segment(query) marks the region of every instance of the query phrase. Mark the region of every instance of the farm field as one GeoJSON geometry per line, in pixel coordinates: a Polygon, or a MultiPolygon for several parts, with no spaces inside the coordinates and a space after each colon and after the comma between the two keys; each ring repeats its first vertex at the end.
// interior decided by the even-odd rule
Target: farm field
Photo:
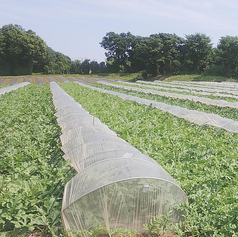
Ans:
{"type": "MultiPolygon", "coordinates": [[[[11,84],[19,83],[24,82],[29,82],[33,84],[46,84],[52,82],[70,82],[79,81],[89,83],[95,82],[101,80],[101,78],[96,78],[80,76],[81,75],[71,76],[67,75],[67,76],[56,75],[52,75],[50,76],[27,76],[9,77],[11,76],[5,77],[0,77],[0,88],[3,87],[8,86],[11,84]]],[[[113,81],[110,79],[103,79],[107,81],[113,81]]]]}
{"type": "MultiPolygon", "coordinates": [[[[177,236],[238,236],[238,221],[237,217],[238,209],[238,157],[238,135],[227,131],[206,125],[199,126],[152,107],[143,105],[83,87],[72,81],[78,81],[90,83],[94,86],[133,95],[187,108],[215,114],[238,121],[237,108],[222,107],[186,100],[182,100],[138,92],[94,83],[100,79],[92,79],[58,76],[50,77],[31,77],[30,81],[32,84],[0,96],[0,110],[3,115],[0,120],[1,128],[0,164],[1,176],[1,202],[0,237],[2,232],[9,233],[18,232],[26,235],[36,227],[48,228],[48,232],[55,233],[62,227],[60,219],[62,185],[58,188],[61,181],[65,184],[72,176],[66,177],[71,171],[68,163],[61,159],[63,154],[59,150],[61,145],[58,138],[60,131],[54,115],[55,111],[48,83],[52,81],[58,82],[61,87],[88,111],[107,125],[122,138],[145,154],[153,158],[177,181],[188,196],[188,204],[177,207],[188,212],[186,222],[180,224],[181,229],[177,228],[177,236]]],[[[0,87],[5,86],[7,81],[14,83],[11,79],[4,79],[5,83],[0,83],[0,87]]],[[[216,100],[224,97],[214,96],[216,100]]],[[[226,100],[235,102],[236,98],[226,100]]]]}
{"type": "Polygon", "coordinates": [[[137,81],[137,83],[119,82],[115,82],[115,84],[124,85],[125,85],[137,88],[148,89],[150,88],[157,91],[178,94],[195,96],[214,99],[223,100],[230,102],[238,101],[237,90],[235,90],[233,94],[230,90],[226,92],[224,91],[216,92],[220,90],[219,89],[213,88],[215,89],[208,88],[210,89],[203,88],[201,87],[197,88],[192,86],[188,87],[187,86],[171,87],[172,84],[166,84],[152,83],[140,81],[137,81]]]}
{"type": "Polygon", "coordinates": [[[62,155],[59,151],[60,143],[56,137],[61,133],[54,116],[55,110],[52,104],[52,100],[49,85],[29,85],[24,87],[0,96],[0,107],[1,115],[0,120],[1,128],[0,132],[1,136],[0,145],[0,217],[0,236],[10,236],[11,232],[13,235],[30,233],[36,227],[46,231],[53,231],[62,227],[60,219],[61,197],[63,185],[68,179],[65,179],[70,168],[69,164],[62,159],[62,155]]]}
{"type": "Polygon", "coordinates": [[[238,120],[238,111],[236,108],[228,107],[221,107],[216,105],[212,105],[199,102],[200,101],[195,101],[187,99],[171,98],[173,97],[162,96],[141,91],[136,91],[128,89],[122,88],[118,88],[114,87],[112,83],[110,84],[105,85],[105,84],[96,83],[92,86],[109,90],[139,97],[156,101],[165,103],[171,105],[175,105],[192,110],[202,111],[202,112],[218,114],[222,117],[230,118],[231,119],[238,120]]]}
{"type": "Polygon", "coordinates": [[[106,124],[121,137],[137,148],[142,152],[152,157],[161,165],[180,183],[182,188],[188,196],[189,200],[189,205],[184,208],[189,212],[185,232],[191,233],[195,236],[236,236],[238,230],[236,214],[238,210],[237,199],[237,141],[237,135],[222,130],[219,134],[215,135],[216,129],[206,126],[201,128],[184,120],[179,119],[167,113],[163,113],[156,109],[146,106],[139,105],[135,102],[124,101],[114,96],[109,95],[96,92],[86,88],[69,84],[59,84],[63,89],[83,105],[83,107],[106,124]]]}

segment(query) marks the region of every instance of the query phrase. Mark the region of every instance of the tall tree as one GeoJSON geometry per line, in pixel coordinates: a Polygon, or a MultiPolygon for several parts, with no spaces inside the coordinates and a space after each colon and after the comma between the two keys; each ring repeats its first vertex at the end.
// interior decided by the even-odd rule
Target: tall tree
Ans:
{"type": "Polygon", "coordinates": [[[197,34],[187,35],[186,34],[186,38],[185,43],[182,49],[181,62],[182,60],[182,69],[184,72],[195,73],[202,73],[205,69],[207,67],[213,62],[213,55],[214,53],[210,37],[209,37],[204,34],[196,33],[197,34]]]}
{"type": "Polygon", "coordinates": [[[148,37],[137,38],[136,41],[133,51],[133,56],[132,65],[134,69],[134,70],[139,71],[145,70],[147,74],[157,75],[158,71],[158,54],[161,50],[162,49],[162,45],[160,43],[160,39],[154,35],[148,37]]]}
{"type": "Polygon", "coordinates": [[[80,60],[76,60],[71,62],[70,73],[75,74],[81,74],[82,73],[81,62],[80,60]]]}
{"type": "Polygon", "coordinates": [[[216,65],[220,68],[219,73],[221,73],[225,76],[230,76],[230,77],[234,76],[238,76],[238,37],[236,36],[224,36],[226,37],[221,37],[221,38],[218,44],[216,54],[217,52],[217,58],[216,65]]]}
{"type": "Polygon", "coordinates": [[[46,56],[46,45],[44,41],[32,31],[25,31],[22,27],[18,25],[13,25],[12,24],[3,26],[0,30],[0,59],[1,63],[0,70],[0,74],[5,75],[14,75],[27,74],[31,74],[33,69],[33,64],[46,56]]]}
{"type": "Polygon", "coordinates": [[[149,74],[155,75],[159,74],[172,73],[176,73],[179,71],[180,63],[179,61],[180,57],[180,52],[184,42],[184,39],[181,38],[174,34],[158,33],[160,34],[154,34],[149,37],[136,37],[134,41],[135,43],[133,49],[133,53],[132,66],[135,71],[140,71],[145,70],[149,74]]]}
{"type": "Polygon", "coordinates": [[[90,67],[91,73],[98,73],[100,70],[100,66],[98,62],[94,60],[90,62],[90,67]]]}
{"type": "Polygon", "coordinates": [[[86,59],[82,62],[81,66],[83,74],[89,74],[90,72],[90,59],[86,59]]]}
{"type": "Polygon", "coordinates": [[[108,51],[104,54],[107,58],[108,65],[111,70],[114,71],[128,71],[130,67],[130,63],[129,63],[132,52],[132,41],[134,36],[130,33],[131,32],[125,33],[117,34],[113,32],[110,32],[106,34],[106,35],[100,43],[101,47],[108,51]]]}
{"type": "Polygon", "coordinates": [[[181,48],[183,47],[184,43],[184,39],[180,37],[179,37],[175,34],[161,33],[155,36],[160,39],[160,44],[162,45],[161,49],[158,53],[158,57],[157,62],[158,60],[159,73],[162,74],[171,73],[175,74],[179,72],[180,68],[180,56],[181,48]]]}
{"type": "Polygon", "coordinates": [[[58,74],[66,74],[70,72],[71,64],[71,59],[67,56],[59,52],[54,51],[52,48],[48,47],[47,48],[47,54],[46,58],[44,62],[44,71],[45,73],[58,74]]]}

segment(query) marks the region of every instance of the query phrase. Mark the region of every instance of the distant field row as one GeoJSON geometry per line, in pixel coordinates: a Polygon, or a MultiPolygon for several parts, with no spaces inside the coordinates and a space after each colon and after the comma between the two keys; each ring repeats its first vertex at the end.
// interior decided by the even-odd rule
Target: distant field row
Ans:
{"type": "Polygon", "coordinates": [[[92,79],[94,78],[87,79],[83,77],[76,77],[66,76],[68,77],[60,76],[28,76],[30,77],[24,76],[21,76],[17,77],[0,77],[0,86],[7,84],[12,84],[24,82],[29,82],[33,84],[44,84],[52,82],[72,82],[76,80],[77,82],[77,80],[89,82],[94,82],[98,79],[92,79]]]}

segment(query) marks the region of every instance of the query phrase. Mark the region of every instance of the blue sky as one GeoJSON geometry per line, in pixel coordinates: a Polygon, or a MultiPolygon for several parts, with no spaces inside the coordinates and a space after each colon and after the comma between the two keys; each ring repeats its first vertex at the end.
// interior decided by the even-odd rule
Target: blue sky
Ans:
{"type": "Polygon", "coordinates": [[[73,60],[77,59],[82,60],[86,59],[96,60],[99,62],[105,60],[105,51],[99,44],[106,33],[112,31],[116,33],[130,32],[134,35],[146,36],[157,33],[174,33],[182,37],[186,35],[197,33],[203,33],[210,37],[215,47],[223,35],[238,36],[238,14],[238,0],[134,0],[0,0],[0,27],[7,24],[18,24],[27,30],[31,29],[45,41],[47,45],[55,50],[65,54],[73,60]]]}

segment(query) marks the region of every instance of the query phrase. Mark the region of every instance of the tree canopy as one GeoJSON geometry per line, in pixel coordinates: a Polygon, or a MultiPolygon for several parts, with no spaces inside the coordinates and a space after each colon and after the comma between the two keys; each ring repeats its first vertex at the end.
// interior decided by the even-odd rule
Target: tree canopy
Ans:
{"type": "Polygon", "coordinates": [[[153,34],[148,37],[134,36],[129,32],[125,34],[126,33],[117,34],[113,32],[108,32],[100,44],[107,51],[105,54],[109,68],[119,71],[124,70],[134,72],[145,71],[146,74],[150,74],[154,76],[158,74],[177,74],[182,72],[189,73],[201,73],[213,62],[214,50],[212,46],[210,38],[204,34],[197,33],[193,35],[187,35],[185,39],[180,37],[175,34],[163,33],[153,34]]]}
{"type": "Polygon", "coordinates": [[[84,59],[83,61],[77,60],[72,61],[70,57],[52,49],[32,30],[25,30],[22,26],[10,24],[0,28],[0,75],[21,75],[34,73],[55,74],[63,74],[74,73],[83,74],[109,72],[116,73],[127,72],[125,73],[141,72],[143,77],[168,74],[189,74],[193,73],[200,74],[205,72],[206,74],[234,77],[238,76],[238,36],[229,36],[221,37],[217,47],[212,47],[211,38],[204,34],[198,33],[184,36],[185,38],[180,37],[175,34],[163,33],[158,33],[145,37],[132,35],[130,32],[122,33],[108,32],[103,38],[100,44],[105,50],[106,62],[98,62],[94,60],[84,59]]]}
{"type": "Polygon", "coordinates": [[[13,25],[12,24],[3,26],[0,30],[0,74],[7,75],[32,74],[33,64],[46,57],[46,49],[47,47],[45,42],[31,30],[25,31],[22,27],[18,25],[13,25]]]}
{"type": "Polygon", "coordinates": [[[216,52],[217,54],[216,65],[220,68],[219,73],[224,75],[225,76],[230,76],[228,77],[237,76],[238,74],[238,37],[226,36],[225,37],[221,37],[219,44],[218,44],[216,52]]]}
{"type": "Polygon", "coordinates": [[[24,30],[22,26],[16,25],[11,24],[9,25],[4,25],[0,30],[0,75],[28,75],[33,73],[57,74],[80,73],[87,74],[91,72],[93,73],[104,72],[106,67],[104,62],[100,63],[93,61],[86,59],[82,62],[78,60],[72,61],[71,58],[59,52],[55,51],[46,44],[43,39],[36,35],[36,33],[31,30],[24,30]]]}

